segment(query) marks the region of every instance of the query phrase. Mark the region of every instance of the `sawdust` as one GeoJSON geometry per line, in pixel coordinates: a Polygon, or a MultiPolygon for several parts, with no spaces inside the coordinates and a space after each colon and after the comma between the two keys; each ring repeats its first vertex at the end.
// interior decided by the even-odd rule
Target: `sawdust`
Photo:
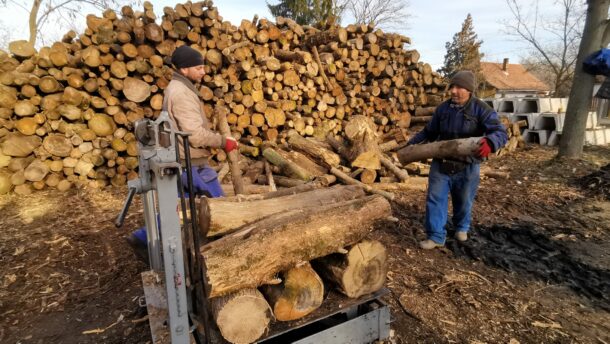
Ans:
{"type": "MultiPolygon", "coordinates": [[[[399,195],[393,205],[393,215],[399,221],[381,225],[370,237],[386,245],[390,267],[386,284],[391,293],[383,299],[389,304],[393,318],[391,343],[610,343],[610,314],[602,305],[607,302],[607,274],[610,269],[610,202],[598,197],[594,200],[581,186],[570,182],[596,173],[610,162],[610,147],[587,147],[583,160],[555,160],[556,149],[534,147],[487,162],[490,168],[510,172],[510,178],[499,180],[483,178],[474,209],[473,238],[466,246],[449,243],[446,248],[429,251],[418,250],[417,241],[423,239],[423,225],[425,191],[395,192],[399,195]],[[508,239],[511,245],[494,244],[493,237],[503,233],[531,235],[538,247],[533,255],[524,247],[508,239]],[[598,282],[585,287],[587,276],[598,282]],[[512,264],[502,265],[502,257],[512,264]],[[523,261],[508,259],[521,256],[523,261]]],[[[123,229],[114,228],[113,222],[127,193],[124,189],[109,188],[104,190],[77,190],[64,194],[46,191],[27,196],[7,195],[0,198],[0,343],[145,343],[151,340],[145,312],[139,305],[139,297],[143,294],[139,273],[145,269],[125,242],[123,237],[142,224],[141,205],[137,196],[128,215],[123,229]],[[94,329],[105,330],[89,334],[82,333],[94,329]]]]}

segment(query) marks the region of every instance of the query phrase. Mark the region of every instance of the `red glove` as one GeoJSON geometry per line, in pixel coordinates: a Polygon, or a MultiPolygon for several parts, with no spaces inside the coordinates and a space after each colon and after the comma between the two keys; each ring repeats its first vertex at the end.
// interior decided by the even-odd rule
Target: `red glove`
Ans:
{"type": "Polygon", "coordinates": [[[492,150],[488,140],[487,138],[483,137],[479,142],[479,147],[477,152],[477,156],[480,158],[487,158],[489,154],[490,154],[492,150]]]}
{"type": "Polygon", "coordinates": [[[238,148],[239,145],[238,144],[236,140],[230,137],[227,137],[225,143],[224,151],[228,153],[238,148]]]}

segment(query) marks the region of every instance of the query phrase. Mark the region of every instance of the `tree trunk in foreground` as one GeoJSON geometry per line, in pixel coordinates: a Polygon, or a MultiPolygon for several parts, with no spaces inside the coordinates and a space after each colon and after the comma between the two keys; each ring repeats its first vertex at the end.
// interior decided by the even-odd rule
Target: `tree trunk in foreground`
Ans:
{"type": "Polygon", "coordinates": [[[474,154],[478,148],[481,137],[470,137],[472,138],[458,139],[454,140],[438,141],[426,144],[410,145],[398,151],[398,158],[402,164],[406,164],[412,162],[430,158],[439,158],[462,157],[470,156],[474,154]]]}
{"type": "Polygon", "coordinates": [[[294,210],[270,216],[255,223],[246,225],[236,232],[206,245],[201,248],[206,266],[209,295],[212,299],[245,288],[253,288],[265,284],[271,284],[277,273],[304,261],[309,261],[338,251],[363,239],[372,229],[374,223],[391,215],[390,203],[381,196],[370,196],[368,197],[315,208],[294,210]]]}
{"type": "Polygon", "coordinates": [[[276,320],[281,321],[289,321],[298,319],[307,315],[318,308],[322,303],[324,295],[324,285],[321,279],[308,262],[301,266],[295,267],[282,274],[282,283],[277,285],[266,285],[261,288],[273,310],[276,320]]]}
{"type": "Polygon", "coordinates": [[[356,298],[379,290],[383,285],[385,281],[388,269],[388,256],[385,247],[378,241],[365,240],[357,244],[350,248],[347,254],[336,253],[322,258],[315,262],[315,266],[322,276],[336,284],[342,293],[351,298],[356,298]]]}
{"type": "Polygon", "coordinates": [[[574,77],[570,93],[563,131],[559,146],[558,156],[563,157],[578,158],[582,155],[587,119],[592,96],[595,77],[583,71],[582,65],[585,58],[597,50],[605,47],[602,43],[603,35],[607,25],[608,13],[610,0],[600,0],[596,1],[588,1],[588,7],[585,25],[576,64],[574,77]]]}

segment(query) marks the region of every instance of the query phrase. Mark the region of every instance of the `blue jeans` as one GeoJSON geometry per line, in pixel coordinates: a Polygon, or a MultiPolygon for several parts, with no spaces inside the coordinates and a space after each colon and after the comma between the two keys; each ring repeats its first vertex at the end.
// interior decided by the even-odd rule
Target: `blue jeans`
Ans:
{"type": "Polygon", "coordinates": [[[480,175],[480,165],[477,163],[468,164],[463,170],[452,175],[443,174],[440,170],[440,162],[434,159],[430,169],[428,191],[426,203],[426,211],[425,226],[427,237],[437,243],[444,244],[446,236],[445,223],[446,225],[448,214],[448,199],[449,193],[451,194],[453,209],[453,216],[452,220],[455,230],[467,232],[469,230],[471,221],[471,212],[474,200],[479,183],[480,175]]]}
{"type": "MultiPolygon", "coordinates": [[[[211,168],[207,166],[202,167],[192,167],[193,188],[196,195],[201,195],[212,198],[223,197],[224,193],[219,182],[217,173],[211,168]]],[[[146,227],[142,227],[131,233],[143,247],[147,247],[147,240],[146,227]]],[[[183,188],[185,192],[185,196],[188,197],[188,184],[186,171],[184,171],[181,179],[183,188]]],[[[159,219],[157,219],[157,223],[159,223],[159,219]]]]}

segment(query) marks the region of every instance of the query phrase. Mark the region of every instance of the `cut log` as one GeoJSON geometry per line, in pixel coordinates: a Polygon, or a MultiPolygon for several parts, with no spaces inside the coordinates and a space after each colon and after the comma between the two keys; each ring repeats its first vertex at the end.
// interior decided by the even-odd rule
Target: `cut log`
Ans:
{"type": "Polygon", "coordinates": [[[368,185],[361,182],[351,177],[337,168],[332,167],[330,172],[345,183],[347,184],[360,186],[362,188],[367,192],[377,194],[382,196],[390,200],[394,200],[395,196],[394,194],[381,190],[377,190],[368,185]]]}
{"type": "Polygon", "coordinates": [[[222,336],[231,343],[253,343],[265,333],[273,316],[269,305],[261,293],[255,289],[243,289],[232,294],[211,300],[211,307],[213,316],[220,331],[222,336]]]}
{"type": "Polygon", "coordinates": [[[310,191],[315,189],[319,189],[326,186],[331,183],[323,183],[316,181],[294,187],[282,189],[277,191],[258,194],[244,195],[228,197],[222,198],[226,201],[240,202],[257,200],[261,200],[279,197],[298,194],[299,193],[310,191]]]}
{"type": "Polygon", "coordinates": [[[205,198],[201,200],[199,208],[199,223],[202,233],[210,237],[226,234],[235,229],[245,224],[254,222],[266,216],[295,209],[302,209],[312,207],[320,207],[326,205],[345,201],[363,197],[364,193],[360,188],[351,186],[336,186],[334,187],[310,191],[288,196],[272,198],[264,200],[255,200],[248,202],[242,202],[238,203],[230,201],[226,201],[222,198],[205,198]]]}
{"type": "Polygon", "coordinates": [[[324,278],[333,282],[343,294],[351,298],[357,298],[363,295],[374,292],[382,288],[385,282],[388,269],[388,257],[386,249],[380,242],[372,240],[365,240],[349,248],[347,254],[336,253],[319,259],[314,262],[314,266],[324,278]]]}
{"type": "Polygon", "coordinates": [[[204,258],[209,286],[209,296],[213,298],[245,288],[267,284],[274,279],[276,274],[297,263],[325,256],[351,244],[357,243],[371,230],[375,222],[391,215],[391,207],[387,200],[379,196],[371,196],[365,198],[314,208],[294,210],[273,215],[255,223],[247,225],[235,232],[202,247],[201,252],[204,258]]]}
{"type": "Polygon", "coordinates": [[[321,279],[308,262],[300,266],[292,268],[281,274],[282,283],[277,285],[264,285],[261,289],[272,309],[277,321],[289,321],[298,319],[307,315],[318,308],[322,303],[324,295],[324,285],[321,279]]]}
{"type": "Polygon", "coordinates": [[[263,150],[263,156],[272,164],[280,168],[283,172],[291,177],[307,181],[311,180],[312,178],[311,174],[301,167],[292,161],[285,158],[272,148],[267,148],[263,150]]]}
{"type": "Polygon", "coordinates": [[[472,156],[478,148],[481,137],[474,137],[470,138],[452,140],[439,141],[426,144],[410,145],[398,151],[398,158],[403,165],[412,162],[430,158],[440,158],[463,157],[472,156]]]}
{"type": "Polygon", "coordinates": [[[15,157],[25,157],[29,155],[37,148],[42,144],[42,139],[37,136],[25,136],[19,133],[10,133],[4,137],[2,142],[0,143],[0,147],[4,155],[15,157]]]}
{"type": "Polygon", "coordinates": [[[124,81],[123,93],[127,99],[136,103],[139,103],[145,100],[150,96],[151,92],[151,86],[146,82],[142,80],[130,77],[126,77],[124,81]]]}
{"type": "Polygon", "coordinates": [[[382,154],[380,154],[379,158],[384,167],[385,167],[397,176],[400,180],[405,181],[407,181],[409,178],[408,172],[404,170],[395,165],[391,160],[382,154]]]}
{"type": "Polygon", "coordinates": [[[21,58],[29,58],[36,54],[36,51],[32,43],[25,40],[14,41],[10,42],[8,47],[10,52],[14,55],[21,58]]]}
{"type": "Polygon", "coordinates": [[[313,158],[319,161],[324,163],[325,166],[338,166],[340,163],[340,159],[339,155],[323,147],[323,145],[311,139],[304,138],[295,131],[293,131],[288,134],[289,139],[289,143],[292,147],[305,153],[309,155],[313,158]]]}
{"type": "Polygon", "coordinates": [[[353,116],[345,127],[345,134],[351,144],[349,151],[350,159],[353,167],[368,168],[366,169],[377,170],[381,168],[381,164],[379,160],[379,155],[378,138],[376,132],[376,127],[371,118],[359,115],[360,116],[353,116]]]}

